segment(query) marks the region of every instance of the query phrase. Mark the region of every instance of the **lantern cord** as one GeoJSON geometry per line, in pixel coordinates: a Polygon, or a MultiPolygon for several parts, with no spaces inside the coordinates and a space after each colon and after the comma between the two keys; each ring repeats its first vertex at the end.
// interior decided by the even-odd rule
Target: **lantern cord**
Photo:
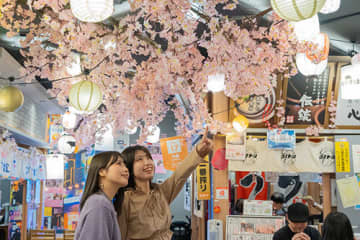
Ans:
{"type": "Polygon", "coordinates": [[[32,84],[45,83],[49,83],[61,81],[75,78],[83,76],[87,76],[93,71],[99,67],[103,62],[109,59],[109,56],[107,56],[103,59],[93,67],[89,69],[85,69],[79,74],[74,76],[64,77],[56,79],[50,80],[40,80],[32,82],[14,82],[12,81],[23,79],[38,70],[40,70],[49,64],[48,62],[40,67],[37,67],[36,69],[25,75],[20,77],[15,77],[11,76],[7,78],[1,77],[0,76],[0,80],[7,80],[11,82],[11,85],[25,85],[32,84]]]}

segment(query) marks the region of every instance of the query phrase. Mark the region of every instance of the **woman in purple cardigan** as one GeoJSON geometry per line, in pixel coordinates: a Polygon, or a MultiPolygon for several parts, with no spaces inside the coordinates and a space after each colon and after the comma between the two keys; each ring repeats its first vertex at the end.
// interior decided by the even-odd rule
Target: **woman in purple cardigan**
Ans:
{"type": "Polygon", "coordinates": [[[91,162],[85,187],[80,203],[80,218],[76,229],[75,236],[75,240],[120,240],[121,236],[119,227],[117,223],[117,215],[120,215],[121,210],[120,207],[123,200],[123,188],[128,184],[129,172],[124,162],[123,157],[120,153],[113,151],[108,152],[103,152],[95,155],[91,162]]]}

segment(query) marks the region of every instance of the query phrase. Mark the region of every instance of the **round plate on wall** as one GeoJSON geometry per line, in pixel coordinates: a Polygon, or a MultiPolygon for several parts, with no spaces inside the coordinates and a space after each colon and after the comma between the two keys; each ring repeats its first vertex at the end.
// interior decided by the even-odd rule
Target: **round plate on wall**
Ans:
{"type": "Polygon", "coordinates": [[[266,121],[272,118],[275,113],[275,109],[276,97],[274,87],[269,92],[269,94],[257,95],[251,95],[245,100],[242,99],[235,101],[236,107],[236,111],[240,114],[244,116],[248,119],[250,123],[261,123],[266,121]]]}

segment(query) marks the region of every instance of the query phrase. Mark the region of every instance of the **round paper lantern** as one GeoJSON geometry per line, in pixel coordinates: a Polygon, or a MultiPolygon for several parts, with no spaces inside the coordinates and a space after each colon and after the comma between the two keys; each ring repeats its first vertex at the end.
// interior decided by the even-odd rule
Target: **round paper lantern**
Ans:
{"type": "Polygon", "coordinates": [[[66,112],[63,116],[62,121],[62,125],[67,129],[71,129],[75,128],[77,121],[77,115],[73,113],[69,112],[66,112]]]}
{"type": "Polygon", "coordinates": [[[76,141],[74,137],[70,135],[65,135],[61,136],[57,144],[57,147],[60,152],[64,154],[69,154],[73,153],[76,147],[76,141]]]}
{"type": "Polygon", "coordinates": [[[151,133],[147,136],[146,141],[150,143],[157,143],[159,141],[160,135],[160,128],[157,126],[151,126],[148,128],[148,132],[151,133]]]}
{"type": "Polygon", "coordinates": [[[71,55],[72,61],[71,60],[71,65],[67,67],[66,68],[67,73],[71,75],[72,76],[76,76],[82,73],[81,67],[80,54],[76,54],[72,53],[71,55]]]}
{"type": "Polygon", "coordinates": [[[225,75],[223,74],[214,74],[216,75],[212,75],[208,76],[208,81],[207,85],[208,91],[215,92],[219,92],[224,90],[225,86],[225,75]]]}
{"type": "Polygon", "coordinates": [[[6,112],[13,112],[20,108],[23,104],[24,100],[24,97],[22,91],[17,88],[13,86],[8,86],[0,89],[0,110],[6,112]]]}
{"type": "Polygon", "coordinates": [[[336,12],[340,7],[341,1],[342,0],[326,0],[326,2],[322,9],[321,8],[320,13],[324,14],[328,14],[336,12]]]}
{"type": "Polygon", "coordinates": [[[249,120],[245,117],[242,115],[238,115],[237,118],[236,116],[232,122],[232,124],[234,128],[237,132],[243,132],[247,128],[249,124],[249,120]]]}
{"type": "Polygon", "coordinates": [[[71,9],[74,16],[81,21],[86,22],[100,22],[106,19],[111,16],[114,10],[113,2],[115,1],[111,0],[70,0],[71,9]]]}
{"type": "Polygon", "coordinates": [[[312,61],[307,58],[305,54],[297,54],[296,57],[296,64],[299,71],[305,76],[318,75],[322,74],[325,69],[326,69],[328,61],[327,60],[322,61],[318,64],[314,64],[312,61]]]}
{"type": "Polygon", "coordinates": [[[352,64],[350,65],[345,66],[341,68],[341,98],[344,99],[350,100],[351,99],[360,99],[360,93],[359,95],[360,89],[360,54],[356,54],[352,59],[352,64]]]}
{"type": "Polygon", "coordinates": [[[308,19],[301,21],[295,22],[291,22],[291,23],[294,27],[294,31],[296,36],[298,40],[310,41],[312,38],[320,33],[320,26],[318,16],[317,14],[312,17],[308,19]]]}
{"type": "Polygon", "coordinates": [[[327,0],[271,0],[271,5],[274,11],[282,18],[289,21],[295,21],[295,22],[307,19],[312,17],[320,11],[324,5],[326,1],[327,0]]]}
{"type": "Polygon", "coordinates": [[[102,102],[102,94],[99,87],[94,83],[90,81],[85,80],[75,84],[71,87],[69,96],[70,104],[75,108],[80,111],[84,111],[89,112],[96,110],[102,102]]]}
{"type": "Polygon", "coordinates": [[[64,172],[65,156],[61,154],[50,154],[46,155],[46,178],[49,179],[64,179],[64,172]]]}
{"type": "Polygon", "coordinates": [[[321,55],[322,56],[318,56],[309,52],[303,53],[298,53],[296,56],[296,64],[298,69],[302,74],[306,76],[315,75],[319,75],[326,69],[328,61],[327,60],[328,55],[329,51],[329,40],[327,35],[325,34],[319,34],[313,40],[314,43],[318,44],[318,48],[322,48],[321,55]],[[316,61],[317,60],[321,61],[319,63],[315,63],[316,61]]]}
{"type": "Polygon", "coordinates": [[[135,134],[137,131],[137,127],[135,127],[131,128],[132,124],[133,125],[131,120],[128,120],[128,127],[125,128],[125,132],[130,135],[135,134]]]}

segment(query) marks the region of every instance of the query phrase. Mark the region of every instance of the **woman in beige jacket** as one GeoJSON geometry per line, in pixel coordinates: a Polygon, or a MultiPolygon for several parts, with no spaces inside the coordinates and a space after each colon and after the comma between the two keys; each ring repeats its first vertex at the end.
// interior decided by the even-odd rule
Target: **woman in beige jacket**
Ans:
{"type": "Polygon", "coordinates": [[[195,148],[177,167],[171,176],[161,184],[155,184],[151,182],[153,178],[155,169],[154,162],[148,149],[139,145],[126,148],[122,153],[124,155],[126,163],[130,173],[128,189],[125,193],[121,214],[118,218],[122,236],[122,240],[131,240],[135,239],[150,240],[170,240],[172,235],[170,230],[171,218],[170,203],[174,200],[195,168],[202,162],[204,157],[212,150],[212,141],[207,138],[207,128],[201,141],[195,148]]]}

